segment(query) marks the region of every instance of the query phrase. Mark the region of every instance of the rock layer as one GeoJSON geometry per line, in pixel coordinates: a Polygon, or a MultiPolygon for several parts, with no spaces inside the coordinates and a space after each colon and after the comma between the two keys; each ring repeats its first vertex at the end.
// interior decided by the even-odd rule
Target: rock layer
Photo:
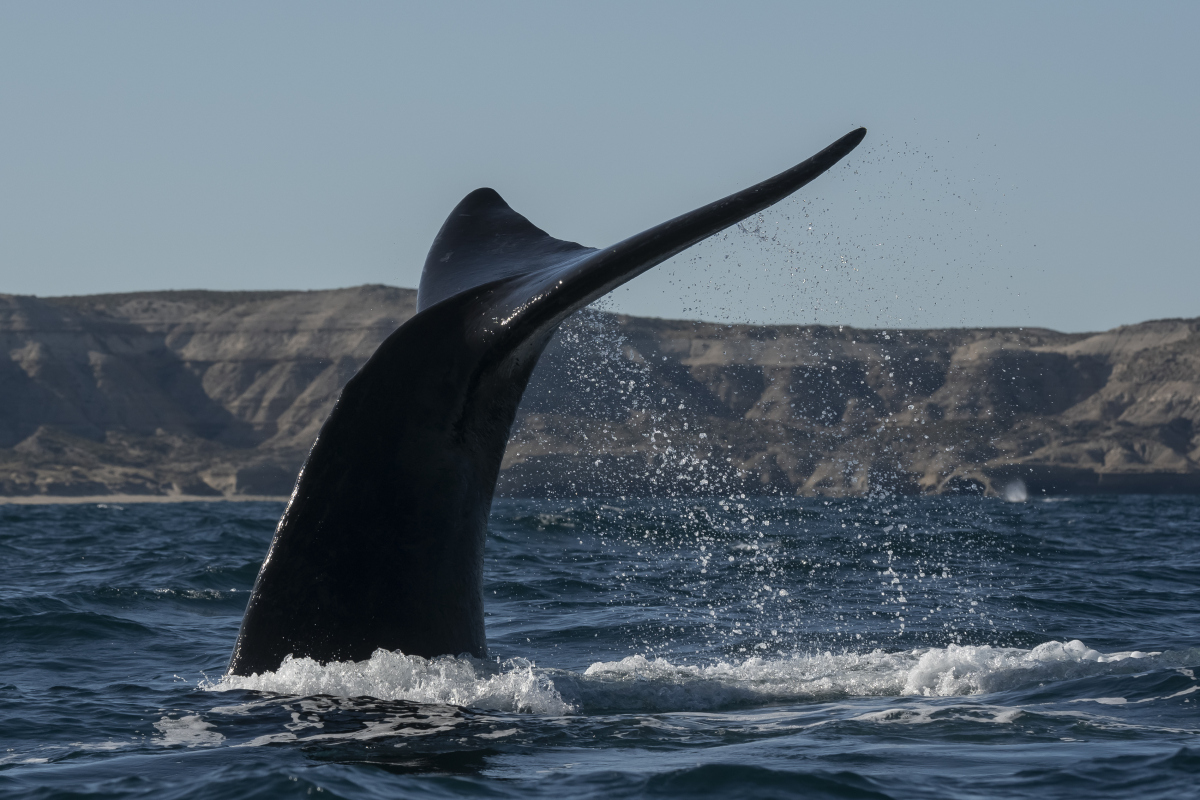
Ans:
{"type": "MultiPolygon", "coordinates": [[[[1200,320],[1160,320],[1093,334],[1064,334],[1042,329],[869,330],[822,326],[750,326],[640,318],[589,312],[568,322],[547,352],[528,389],[505,461],[500,492],[525,495],[770,493],[843,495],[876,492],[998,492],[1018,477],[1034,492],[1197,492],[1200,484],[1200,320]]],[[[162,292],[56,298],[0,296],[0,495],[279,495],[289,493],[296,471],[342,387],[385,336],[415,312],[415,292],[383,285],[317,292],[162,292]]]]}

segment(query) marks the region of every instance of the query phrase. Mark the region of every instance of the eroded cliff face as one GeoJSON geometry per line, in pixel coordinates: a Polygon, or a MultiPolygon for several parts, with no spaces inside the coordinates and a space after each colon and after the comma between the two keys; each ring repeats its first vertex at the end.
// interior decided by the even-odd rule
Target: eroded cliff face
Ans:
{"type": "Polygon", "coordinates": [[[172,292],[43,299],[0,295],[0,362],[0,494],[61,493],[287,493],[296,470],[342,387],[387,335],[415,312],[415,291],[369,286],[330,292],[172,292]]]}
{"type": "MultiPolygon", "coordinates": [[[[816,326],[754,327],[587,314],[569,321],[545,355],[526,394],[505,462],[502,494],[787,493],[842,495],[875,492],[997,492],[1017,476],[1033,491],[1200,491],[1200,320],[1159,320],[1096,334],[1065,334],[1035,329],[871,330],[816,326]]],[[[58,298],[0,296],[0,495],[279,495],[288,493],[299,465],[343,386],[386,336],[415,312],[415,291],[381,285],[320,292],[166,292],[58,298]]]]}

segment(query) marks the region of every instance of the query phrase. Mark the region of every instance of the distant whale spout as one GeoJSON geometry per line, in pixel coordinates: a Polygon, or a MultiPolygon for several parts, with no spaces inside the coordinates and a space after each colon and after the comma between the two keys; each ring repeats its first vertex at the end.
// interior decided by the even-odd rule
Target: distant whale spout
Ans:
{"type": "Polygon", "coordinates": [[[688,247],[785,198],[834,165],[865,137],[861,127],[798,165],[770,179],[600,250],[552,238],[510,208],[493,189],[477,189],[459,203],[438,233],[426,261],[418,293],[418,313],[389,336],[345,388],[309,454],[256,581],[229,665],[229,673],[243,676],[277,669],[288,654],[324,662],[366,660],[379,648],[428,657],[444,654],[486,656],[482,593],[483,555],[487,520],[503,454],[520,399],[538,359],[556,329],[570,314],[688,247]]]}

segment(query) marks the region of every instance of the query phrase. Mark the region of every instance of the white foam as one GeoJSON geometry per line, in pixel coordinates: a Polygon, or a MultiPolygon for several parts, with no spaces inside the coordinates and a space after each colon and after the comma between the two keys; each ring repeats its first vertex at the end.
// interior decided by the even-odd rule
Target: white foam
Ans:
{"type": "Polygon", "coordinates": [[[288,656],[278,670],[245,677],[226,675],[218,681],[201,683],[201,688],[217,690],[244,689],[292,695],[331,695],[347,697],[367,696],[383,699],[543,714],[564,714],[573,710],[560,696],[549,679],[530,662],[520,659],[508,662],[503,670],[495,671],[476,659],[443,656],[431,660],[378,649],[367,662],[335,662],[323,665],[309,658],[296,659],[288,656]]]}
{"type": "Polygon", "coordinates": [[[902,707],[890,708],[864,713],[850,718],[856,721],[870,722],[880,724],[927,724],[949,720],[965,720],[975,723],[987,723],[1001,725],[1013,724],[1027,715],[1025,710],[1017,707],[982,705],[970,705],[948,706],[937,704],[912,703],[902,707]]]}
{"type": "Polygon", "coordinates": [[[164,746],[182,745],[188,747],[217,745],[226,738],[217,732],[214,725],[204,720],[198,715],[187,715],[177,718],[165,716],[153,725],[164,736],[158,743],[164,746]]]}
{"type": "Polygon", "coordinates": [[[1056,681],[1106,672],[1089,666],[1114,663],[1135,659],[1144,659],[1161,654],[1135,651],[1104,654],[1089,648],[1077,639],[1069,642],[1046,642],[1030,650],[984,646],[949,646],[945,648],[934,648],[922,653],[917,664],[911,671],[905,684],[904,695],[947,696],[1003,691],[1034,681],[1056,681]]]}
{"type": "Polygon", "coordinates": [[[1049,642],[1031,649],[955,645],[899,652],[799,654],[780,658],[751,657],[739,662],[720,662],[703,666],[676,665],[665,659],[635,655],[617,661],[593,663],[584,673],[539,668],[520,658],[499,668],[473,659],[441,657],[432,660],[379,650],[366,662],[320,664],[310,659],[286,659],[278,671],[247,677],[229,676],[200,686],[211,690],[246,689],[290,695],[368,696],[383,699],[552,715],[601,711],[694,711],[778,702],[888,696],[946,697],[981,694],[1093,675],[1179,666],[1175,661],[1200,657],[1198,651],[1167,655],[1134,651],[1104,654],[1075,641],[1049,642]]]}

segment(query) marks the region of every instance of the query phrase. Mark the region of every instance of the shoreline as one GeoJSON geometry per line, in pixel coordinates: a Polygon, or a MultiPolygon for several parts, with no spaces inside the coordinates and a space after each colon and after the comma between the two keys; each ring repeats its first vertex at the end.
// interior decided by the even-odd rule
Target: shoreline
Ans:
{"type": "Polygon", "coordinates": [[[209,502],[286,502],[291,498],[287,496],[257,495],[214,496],[210,495],[105,495],[73,496],[29,495],[27,496],[0,496],[0,505],[110,504],[209,502]]]}

